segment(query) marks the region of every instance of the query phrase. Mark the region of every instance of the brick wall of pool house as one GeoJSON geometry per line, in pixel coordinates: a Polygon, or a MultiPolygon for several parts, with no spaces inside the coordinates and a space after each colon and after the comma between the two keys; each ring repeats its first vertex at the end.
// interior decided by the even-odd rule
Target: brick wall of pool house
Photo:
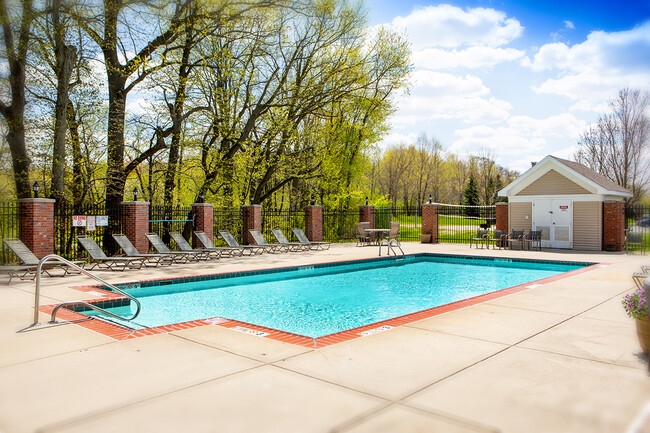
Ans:
{"type": "Polygon", "coordinates": [[[625,225],[625,209],[623,201],[603,201],[603,249],[607,251],[622,251],[624,247],[625,225]]]}
{"type": "MultiPolygon", "coordinates": [[[[195,216],[193,232],[196,231],[203,232],[212,240],[214,240],[214,208],[213,204],[207,203],[194,203],[192,206],[192,211],[195,216]]],[[[192,238],[192,244],[194,248],[200,247],[202,245],[193,233],[192,238]]]]}
{"type": "MultiPolygon", "coordinates": [[[[24,244],[40,259],[47,255],[54,253],[54,199],[38,198],[18,199],[19,209],[19,237],[24,244]]],[[[68,224],[72,224],[71,220],[68,224]]]]}
{"type": "Polygon", "coordinates": [[[375,205],[360,205],[359,208],[359,222],[369,222],[370,224],[369,228],[374,229],[375,227],[375,205]]]}
{"type": "Polygon", "coordinates": [[[315,242],[323,242],[323,206],[310,205],[305,208],[305,234],[310,241],[315,242]]]}
{"type": "Polygon", "coordinates": [[[242,206],[242,225],[243,245],[255,245],[254,239],[248,230],[262,230],[262,205],[252,204],[242,206]]]}
{"type": "Polygon", "coordinates": [[[149,230],[149,202],[133,201],[131,202],[122,202],[121,207],[123,215],[123,233],[135,247],[139,253],[144,254],[149,252],[149,242],[145,235],[149,230]]]}
{"type": "Polygon", "coordinates": [[[439,205],[436,203],[427,203],[422,205],[422,234],[428,234],[432,236],[430,242],[434,243],[438,243],[438,223],[439,205]]]}
{"type": "Polygon", "coordinates": [[[496,203],[496,230],[500,230],[508,232],[508,211],[509,207],[508,203],[502,202],[498,202],[500,203],[496,203]]]}

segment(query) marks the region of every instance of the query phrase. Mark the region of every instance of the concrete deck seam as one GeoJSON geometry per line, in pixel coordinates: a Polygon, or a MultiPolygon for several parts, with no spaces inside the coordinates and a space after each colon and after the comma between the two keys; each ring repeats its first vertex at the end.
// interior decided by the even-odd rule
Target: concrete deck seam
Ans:
{"type": "Polygon", "coordinates": [[[646,370],[646,366],[640,367],[636,367],[617,363],[608,361],[585,357],[578,356],[576,355],[548,350],[541,349],[522,346],[518,346],[519,349],[537,352],[551,354],[579,360],[588,361],[606,365],[610,366],[617,367],[625,368],[633,370],[646,370]]]}

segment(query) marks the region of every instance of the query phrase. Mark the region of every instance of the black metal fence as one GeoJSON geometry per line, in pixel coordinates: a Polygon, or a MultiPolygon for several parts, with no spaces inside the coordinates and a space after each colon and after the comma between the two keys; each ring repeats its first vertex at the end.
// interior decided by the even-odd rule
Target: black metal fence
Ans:
{"type": "Polygon", "coordinates": [[[121,208],[107,209],[103,204],[97,205],[87,205],[77,209],[72,203],[63,202],[56,205],[54,211],[54,253],[69,259],[87,257],[86,253],[77,242],[76,236],[83,235],[92,237],[102,248],[105,234],[116,233],[122,233],[123,227],[123,215],[121,208]]]}
{"type": "Polygon", "coordinates": [[[0,262],[3,264],[17,262],[17,258],[14,257],[12,253],[4,248],[4,239],[15,238],[19,236],[19,215],[18,204],[14,202],[9,203],[0,203],[0,241],[1,247],[0,262]]]}
{"type": "Polygon", "coordinates": [[[336,209],[334,210],[324,210],[323,215],[323,240],[329,242],[351,242],[356,240],[356,225],[359,221],[359,209],[336,209]]]}
{"type": "Polygon", "coordinates": [[[488,229],[493,229],[496,222],[496,206],[467,206],[440,204],[438,210],[438,236],[439,242],[454,243],[469,243],[471,238],[476,234],[477,230],[481,228],[488,229]]]}
{"type": "Polygon", "coordinates": [[[400,222],[400,241],[419,241],[419,235],[421,234],[422,214],[422,209],[418,206],[412,207],[404,207],[380,208],[375,210],[375,228],[390,229],[390,222],[400,222]]]}
{"type": "Polygon", "coordinates": [[[280,229],[290,241],[295,241],[293,233],[291,229],[295,227],[300,228],[304,230],[305,226],[305,211],[282,210],[262,208],[262,231],[267,240],[267,242],[272,243],[277,241],[271,231],[271,229],[280,229]]]}
{"type": "Polygon", "coordinates": [[[170,232],[182,232],[186,239],[190,237],[193,227],[193,211],[191,206],[160,206],[152,205],[149,209],[149,232],[158,234],[166,245],[170,243],[170,232]]]}
{"type": "Polygon", "coordinates": [[[625,228],[626,232],[642,233],[645,244],[645,249],[650,250],[650,205],[640,204],[636,204],[634,205],[629,205],[625,207],[625,228]]]}
{"type": "Polygon", "coordinates": [[[214,241],[215,245],[225,245],[225,242],[219,237],[218,232],[220,230],[228,230],[240,243],[243,241],[242,236],[242,212],[241,208],[214,208],[214,219],[213,223],[214,237],[214,241]]]}

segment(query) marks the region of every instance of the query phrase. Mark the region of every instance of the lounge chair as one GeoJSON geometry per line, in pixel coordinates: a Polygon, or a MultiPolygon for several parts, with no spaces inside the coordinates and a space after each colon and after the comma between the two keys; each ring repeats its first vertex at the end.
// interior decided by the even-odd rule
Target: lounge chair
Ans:
{"type": "Polygon", "coordinates": [[[510,248],[511,249],[513,249],[513,245],[515,244],[519,244],[520,245],[522,250],[523,250],[523,240],[524,230],[512,230],[510,234],[509,236],[508,234],[506,241],[510,248]]]}
{"type": "Polygon", "coordinates": [[[291,249],[288,245],[282,244],[271,244],[267,242],[263,234],[260,230],[249,230],[250,233],[255,243],[263,248],[264,248],[264,252],[274,253],[279,252],[287,252],[291,249]]]}
{"type": "Polygon", "coordinates": [[[124,234],[112,234],[112,236],[127,256],[132,257],[143,257],[147,259],[144,263],[145,266],[159,266],[170,265],[174,262],[173,257],[167,254],[154,254],[148,253],[140,254],[130,241],[124,234]]]}
{"type": "Polygon", "coordinates": [[[470,249],[474,243],[475,244],[476,244],[478,249],[478,244],[480,244],[482,249],[485,245],[488,245],[487,240],[489,236],[489,230],[485,229],[477,229],[477,231],[475,235],[471,238],[470,239],[470,249]]]}
{"type": "Polygon", "coordinates": [[[532,230],[522,237],[522,242],[527,245],[529,250],[537,245],[538,250],[542,251],[541,250],[542,230],[532,230]]]}
{"type": "Polygon", "coordinates": [[[374,242],[375,239],[373,235],[365,231],[365,230],[370,228],[370,222],[360,222],[356,224],[357,236],[357,246],[369,245],[374,242]]]}
{"type": "MultiPolygon", "coordinates": [[[[35,278],[35,273],[40,260],[20,239],[14,238],[10,238],[3,241],[20,260],[22,264],[18,265],[22,267],[34,268],[30,272],[29,270],[21,277],[17,274],[22,279],[26,279],[27,275],[33,275],[35,278]]],[[[69,274],[77,275],[81,272],[76,269],[72,268],[65,264],[54,262],[49,262],[41,271],[47,275],[52,276],[50,272],[53,269],[59,269],[63,271],[63,274],[58,275],[62,277],[69,274]]],[[[86,262],[80,261],[71,262],[81,267],[86,262]]]]}
{"type": "Polygon", "coordinates": [[[399,245],[399,239],[401,235],[400,230],[400,223],[398,222],[391,222],[390,225],[390,230],[388,234],[387,239],[390,243],[390,240],[395,239],[398,243],[399,245]]]}
{"type": "Polygon", "coordinates": [[[160,254],[166,254],[173,257],[174,261],[178,263],[186,263],[189,261],[198,261],[200,256],[202,258],[202,253],[198,252],[190,251],[192,252],[184,251],[173,251],[168,248],[164,243],[160,237],[155,233],[145,233],[145,235],[149,241],[156,251],[160,254]]]}
{"type": "Polygon", "coordinates": [[[199,259],[205,260],[213,258],[220,258],[223,253],[219,250],[213,250],[206,248],[199,249],[190,247],[190,245],[181,233],[175,232],[170,232],[170,235],[172,238],[182,251],[187,252],[194,252],[198,254],[199,259]]]}
{"type": "Polygon", "coordinates": [[[325,249],[329,249],[330,245],[330,242],[310,241],[305,234],[302,229],[298,228],[291,228],[294,234],[298,240],[298,242],[307,246],[308,245],[312,250],[325,249]]]}
{"type": "Polygon", "coordinates": [[[225,230],[220,230],[219,234],[226,242],[230,247],[235,248],[242,248],[242,252],[247,252],[248,255],[263,253],[264,251],[263,247],[256,245],[240,245],[230,232],[225,230]]]}
{"type": "Polygon", "coordinates": [[[229,256],[242,256],[244,251],[244,247],[216,247],[211,239],[204,232],[200,231],[194,231],[194,233],[206,250],[213,251],[219,251],[221,258],[225,253],[229,256]]]}
{"type": "Polygon", "coordinates": [[[311,249],[310,245],[298,242],[294,243],[289,241],[284,234],[281,229],[271,229],[272,233],[280,245],[286,245],[290,251],[303,251],[311,249]]]}
{"type": "Polygon", "coordinates": [[[487,245],[492,244],[494,249],[498,248],[500,249],[506,247],[506,232],[503,230],[494,230],[493,234],[486,239],[487,245]]]}
{"type": "Polygon", "coordinates": [[[20,265],[13,266],[10,265],[6,266],[0,266],[0,273],[4,273],[8,275],[9,279],[7,282],[8,285],[14,277],[18,277],[22,280],[27,279],[33,280],[35,277],[36,266],[18,266],[20,265]]]}
{"type": "Polygon", "coordinates": [[[77,236],[77,240],[90,256],[89,263],[90,267],[87,269],[91,270],[97,267],[100,269],[108,269],[112,271],[123,271],[127,268],[132,269],[140,269],[144,264],[146,258],[142,257],[127,257],[117,256],[107,257],[93,238],[85,236],[77,236]]]}

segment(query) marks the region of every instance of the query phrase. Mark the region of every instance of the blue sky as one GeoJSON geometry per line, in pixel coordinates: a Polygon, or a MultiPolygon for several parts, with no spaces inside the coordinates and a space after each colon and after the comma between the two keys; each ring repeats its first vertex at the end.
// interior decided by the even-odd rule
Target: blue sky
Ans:
{"type": "Polygon", "coordinates": [[[491,1],[452,2],[367,0],[371,26],[386,25],[405,35],[411,43],[415,69],[409,95],[397,97],[400,109],[391,120],[392,130],[380,145],[386,147],[400,143],[411,144],[422,131],[440,140],[445,149],[465,157],[474,154],[491,154],[502,166],[521,171],[548,154],[568,158],[576,151],[579,134],[607,110],[607,103],[621,88],[628,87],[650,90],[650,0],[612,2],[556,0],[541,2],[527,0],[515,2],[491,1]]]}

